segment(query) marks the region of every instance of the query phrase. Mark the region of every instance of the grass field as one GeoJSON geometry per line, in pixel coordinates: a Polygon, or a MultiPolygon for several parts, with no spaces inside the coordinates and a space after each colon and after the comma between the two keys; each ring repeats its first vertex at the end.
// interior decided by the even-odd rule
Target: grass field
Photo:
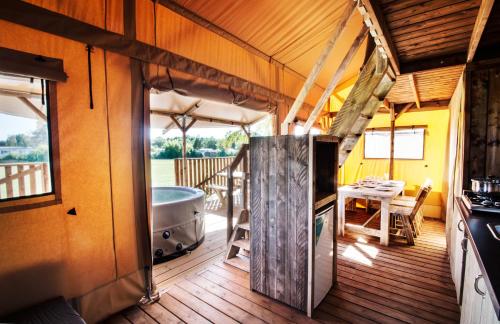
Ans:
{"type": "MultiPolygon", "coordinates": [[[[152,183],[153,187],[160,186],[175,186],[174,160],[151,160],[152,174],[152,183]]],[[[40,172],[42,171],[37,171],[37,186],[36,193],[42,193],[41,182],[42,180],[40,172]]],[[[0,197],[4,198],[7,195],[6,190],[6,185],[0,185],[0,197]]],[[[18,197],[18,181],[14,181],[13,184],[14,195],[18,197]]],[[[0,168],[0,179],[5,177],[5,168],[0,168]]],[[[25,181],[25,186],[27,189],[27,193],[29,193],[29,182],[27,178],[25,181]]]]}
{"type": "Polygon", "coordinates": [[[151,160],[152,178],[152,187],[163,186],[175,186],[174,160],[155,160],[151,160]]]}

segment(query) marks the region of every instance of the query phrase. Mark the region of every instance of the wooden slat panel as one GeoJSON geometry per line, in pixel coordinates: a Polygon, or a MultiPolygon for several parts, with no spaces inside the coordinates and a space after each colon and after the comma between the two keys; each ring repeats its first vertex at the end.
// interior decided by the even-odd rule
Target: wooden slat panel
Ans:
{"type": "MultiPolygon", "coordinates": [[[[422,102],[437,100],[449,100],[452,96],[463,70],[463,66],[459,65],[455,66],[442,68],[418,72],[414,73],[415,82],[417,86],[421,103],[422,102]],[[439,79],[439,83],[435,81],[439,79]]],[[[414,96],[408,80],[408,74],[403,74],[398,76],[395,84],[387,96],[388,100],[393,103],[405,103],[414,102],[414,96]]]]}
{"type": "Polygon", "coordinates": [[[417,23],[409,25],[405,25],[398,28],[391,28],[391,32],[395,37],[413,32],[421,31],[422,35],[426,33],[424,29],[437,26],[445,26],[456,21],[466,19],[470,19],[470,17],[474,17],[474,20],[478,12],[478,7],[472,9],[460,11],[453,14],[439,17],[432,19],[427,20],[417,23]]]}
{"type": "Polygon", "coordinates": [[[307,267],[308,257],[307,253],[308,231],[307,227],[308,205],[307,187],[308,183],[308,137],[278,136],[277,137],[251,138],[250,144],[251,176],[251,244],[252,248],[251,259],[251,288],[302,310],[306,310],[307,304],[307,267]]]}
{"type": "Polygon", "coordinates": [[[28,175],[30,186],[30,195],[33,195],[37,193],[36,184],[36,166],[32,165],[30,165],[29,168],[29,177],[28,175]]]}
{"type": "MultiPolygon", "coordinates": [[[[18,184],[19,196],[24,196],[26,195],[25,186],[25,176],[20,176],[18,179],[18,184]]],[[[24,169],[24,166],[22,165],[18,165],[17,168],[17,173],[22,173],[24,169]]]]}
{"type": "Polygon", "coordinates": [[[477,8],[479,5],[479,0],[474,0],[462,1],[457,3],[452,6],[439,7],[439,3],[444,1],[439,0],[435,0],[438,4],[433,7],[438,7],[438,8],[431,10],[424,10],[422,13],[398,20],[394,20],[388,19],[388,24],[392,30],[401,27],[417,23],[422,22],[435,18],[441,17],[465,10],[470,9],[477,8]]]}
{"type": "MultiPolygon", "coordinates": [[[[13,185],[12,181],[8,181],[7,183],[6,181],[6,190],[7,198],[10,198],[14,196],[13,191],[13,185]]],[[[11,177],[12,173],[12,166],[5,166],[5,178],[7,178],[11,177]]]]}

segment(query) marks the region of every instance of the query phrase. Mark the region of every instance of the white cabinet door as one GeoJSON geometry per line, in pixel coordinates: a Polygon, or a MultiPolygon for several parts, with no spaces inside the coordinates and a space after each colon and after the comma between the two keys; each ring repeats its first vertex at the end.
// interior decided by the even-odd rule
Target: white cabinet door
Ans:
{"type": "Polygon", "coordinates": [[[500,322],[497,317],[490,297],[479,267],[478,262],[473,251],[469,248],[466,258],[466,265],[462,306],[460,324],[500,324],[500,322]]]}
{"type": "Polygon", "coordinates": [[[462,301],[461,318],[460,324],[477,324],[481,322],[481,316],[483,296],[482,296],[476,292],[475,285],[476,279],[481,273],[479,266],[473,251],[469,246],[466,257],[466,266],[464,280],[463,299],[462,301]]]}
{"type": "Polygon", "coordinates": [[[480,280],[483,281],[483,287],[480,287],[481,290],[484,289],[485,295],[483,299],[482,307],[481,324],[499,324],[500,322],[494,309],[492,301],[489,295],[488,291],[484,285],[484,280],[480,280]]]}
{"type": "Polygon", "coordinates": [[[452,277],[455,284],[457,299],[459,303],[461,283],[462,278],[463,256],[462,242],[464,238],[464,225],[457,208],[455,209],[453,217],[453,221],[451,231],[451,239],[452,245],[450,248],[451,253],[450,258],[452,277]]]}

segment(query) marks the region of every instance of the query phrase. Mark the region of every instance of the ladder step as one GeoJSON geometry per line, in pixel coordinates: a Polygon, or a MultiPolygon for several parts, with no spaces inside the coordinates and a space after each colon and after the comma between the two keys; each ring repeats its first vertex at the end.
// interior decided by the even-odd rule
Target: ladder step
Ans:
{"type": "Polygon", "coordinates": [[[248,251],[250,251],[250,241],[245,239],[239,239],[241,240],[236,240],[231,243],[233,245],[248,251]]]}
{"type": "Polygon", "coordinates": [[[232,258],[224,260],[225,263],[242,270],[246,272],[249,272],[250,265],[249,258],[241,255],[238,255],[232,258]]]}
{"type": "Polygon", "coordinates": [[[238,224],[238,227],[241,229],[248,231],[250,231],[250,226],[249,222],[244,223],[238,224]]]}

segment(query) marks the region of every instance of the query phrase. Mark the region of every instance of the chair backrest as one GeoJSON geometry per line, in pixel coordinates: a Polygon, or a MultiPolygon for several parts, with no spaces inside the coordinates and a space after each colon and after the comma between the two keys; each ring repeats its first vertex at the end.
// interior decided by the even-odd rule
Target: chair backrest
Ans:
{"type": "Polygon", "coordinates": [[[425,200],[429,194],[431,192],[432,188],[429,184],[428,186],[423,186],[419,196],[417,197],[416,198],[416,203],[410,215],[410,219],[413,220],[420,209],[422,207],[425,200]]]}
{"type": "Polygon", "coordinates": [[[432,185],[432,180],[428,179],[426,179],[423,184],[419,186],[419,189],[416,194],[415,199],[417,202],[420,197],[420,195],[421,195],[424,188],[431,187],[432,185]]]}

